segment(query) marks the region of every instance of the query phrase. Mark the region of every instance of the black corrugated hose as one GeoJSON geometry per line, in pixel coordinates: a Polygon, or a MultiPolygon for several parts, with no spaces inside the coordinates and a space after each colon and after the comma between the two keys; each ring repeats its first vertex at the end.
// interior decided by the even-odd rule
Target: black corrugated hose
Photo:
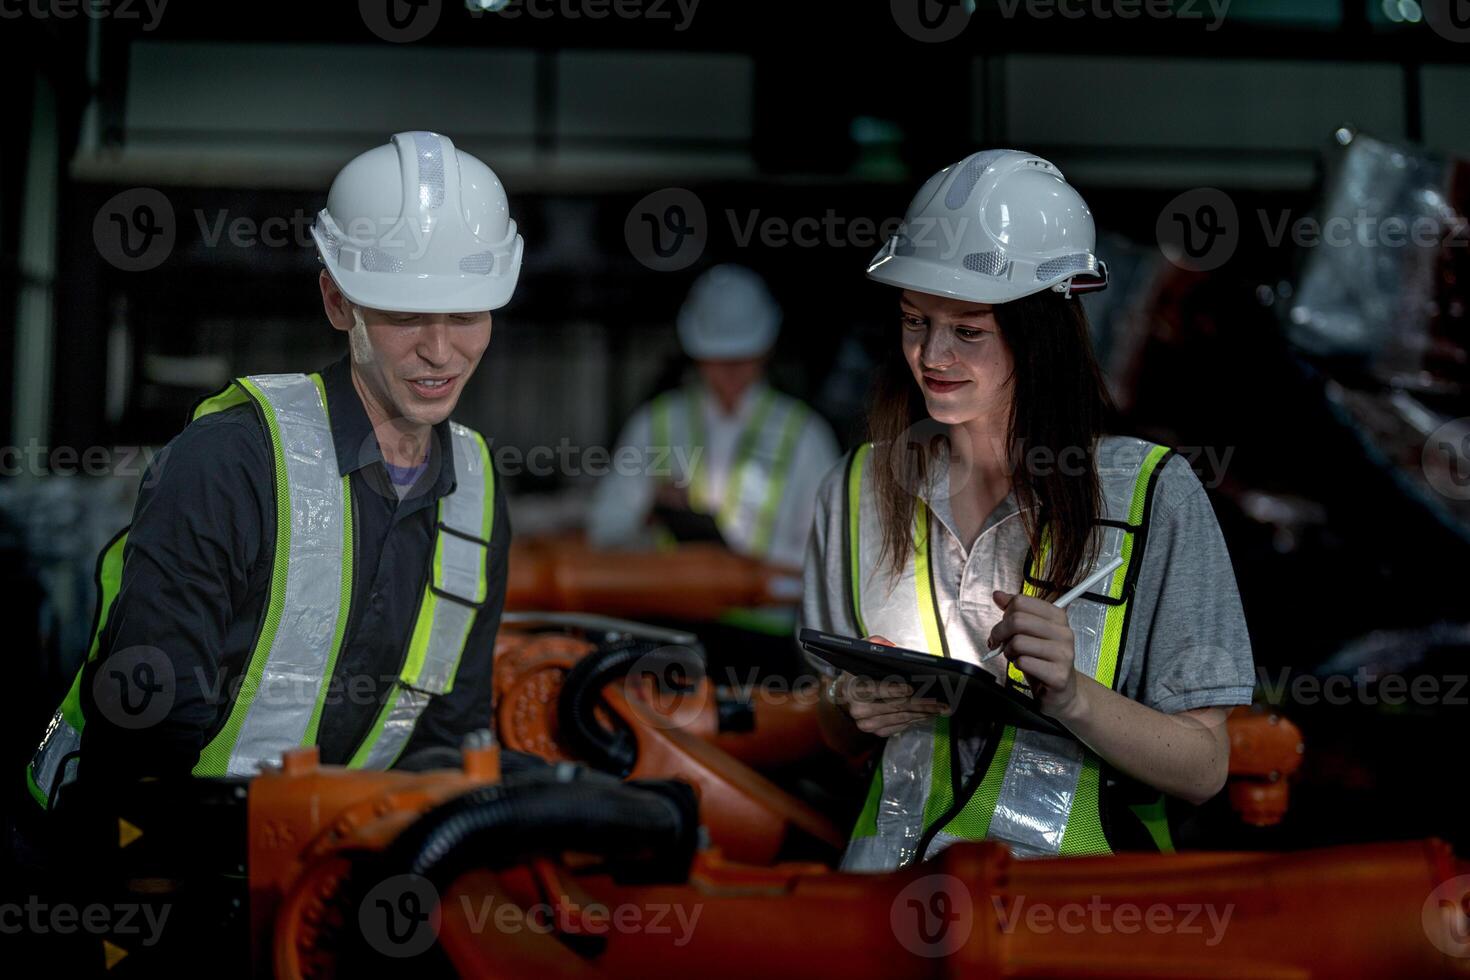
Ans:
{"type": "Polygon", "coordinates": [[[629,641],[595,651],[582,658],[566,675],[558,702],[559,733],[573,754],[600,769],[625,777],[637,762],[637,745],[632,733],[623,729],[609,730],[595,717],[594,710],[601,702],[601,692],[607,683],[626,674],[638,661],[648,658],[650,666],[679,667],[690,686],[704,677],[704,660],[699,652],[690,648],[664,645],[643,641],[629,641]]]}

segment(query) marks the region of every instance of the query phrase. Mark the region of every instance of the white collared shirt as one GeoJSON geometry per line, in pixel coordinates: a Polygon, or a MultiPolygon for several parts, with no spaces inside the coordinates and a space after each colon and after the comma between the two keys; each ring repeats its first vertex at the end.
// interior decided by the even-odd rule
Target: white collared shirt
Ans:
{"type": "MultiPolygon", "coordinates": [[[[1199,707],[1249,704],[1256,684],[1251,647],[1230,558],[1207,494],[1185,458],[1173,457],[1161,467],[1148,536],[1133,596],[1117,690],[1166,714],[1199,707]]],[[[966,550],[955,531],[949,500],[947,461],[941,453],[920,496],[929,500],[936,526],[931,529],[932,567],[941,625],[952,657],[976,664],[986,651],[988,635],[1003,614],[993,601],[992,591],[1020,592],[1029,547],[1013,493],[990,512],[973,544],[966,550]]],[[[849,636],[859,635],[848,593],[849,574],[843,527],[847,462],[845,458],[821,481],[812,538],[805,563],[801,626],[849,636]]],[[[896,588],[886,567],[862,569],[862,612],[866,631],[912,649],[927,650],[912,578],[896,588]]],[[[1099,471],[1107,497],[1122,498],[1132,472],[1107,465],[1127,440],[1105,435],[1099,445],[1099,471]]],[[[1002,657],[982,665],[998,674],[1006,668],[1002,657]]],[[[814,668],[831,672],[831,667],[807,655],[814,668]]],[[[865,500],[875,492],[870,477],[863,486],[865,500]]],[[[879,532],[867,521],[865,534],[879,532]]]]}
{"type": "MultiPolygon", "coordinates": [[[[838,457],[838,446],[830,427],[815,411],[807,410],[788,462],[765,561],[798,569],[803,561],[812,525],[817,487],[838,457]]],[[[725,415],[715,397],[701,386],[697,389],[705,443],[696,461],[688,444],[677,446],[668,461],[674,467],[674,484],[688,488],[689,464],[696,466],[708,501],[725,501],[741,438],[763,398],[769,395],[784,403],[796,401],[759,381],[743,393],[733,414],[725,415]]],[[[599,482],[589,516],[588,531],[589,541],[596,547],[638,546],[648,543],[644,526],[662,476],[648,472],[626,473],[614,464],[613,471],[599,482]]],[[[613,460],[630,448],[641,452],[654,445],[652,402],[637,409],[622,429],[613,460]]],[[[751,553],[751,527],[740,523],[726,530],[727,543],[738,552],[751,553]]],[[[766,426],[782,426],[785,412],[771,411],[766,426]]],[[[659,462],[654,453],[645,457],[651,467],[659,462]]]]}

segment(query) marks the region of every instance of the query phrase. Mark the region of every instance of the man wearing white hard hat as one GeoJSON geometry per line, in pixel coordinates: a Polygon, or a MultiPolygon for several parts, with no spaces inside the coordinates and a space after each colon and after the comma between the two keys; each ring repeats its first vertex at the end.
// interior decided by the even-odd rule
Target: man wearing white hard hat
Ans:
{"type": "Polygon", "coordinates": [[[993,697],[983,708],[943,696],[954,686],[863,682],[826,664],[820,711],[824,733],[834,748],[880,751],[867,799],[852,829],[843,870],[886,871],[924,861],[957,841],[1000,840],[1016,858],[1110,854],[1123,849],[1172,850],[1171,817],[1219,792],[1228,772],[1227,711],[1251,701],[1255,681],[1250,642],[1228,552],[1207,496],[1187,461],[1163,445],[1108,432],[1111,408],[1077,293],[1107,285],[1090,208],[1052,162],[1019,150],[978,152],[932,176],[915,195],[900,229],[868,264],[868,277],[895,288],[892,341],[869,411],[870,436],[824,479],[805,574],[803,626],[909,649],[990,672],[1012,698],[993,697]]]}
{"type": "Polygon", "coordinates": [[[375,770],[404,763],[423,750],[454,746],[490,721],[492,646],[503,603],[510,529],[484,437],[449,418],[490,341],[492,313],[511,299],[523,250],[502,186],[491,169],[438,133],[406,132],[356,157],[339,172],[312,232],[323,267],[318,277],[325,317],[345,337],[348,354],[319,372],[242,377],[200,403],[142,485],[132,525],[108,546],[99,563],[99,606],[92,649],[27,771],[36,802],[49,808],[65,784],[96,788],[146,777],[254,775],[294,747],[315,745],[323,762],[375,770]]]}
{"type": "Polygon", "coordinates": [[[778,336],[783,312],[759,275],[746,267],[731,264],[714,266],[697,279],[679,313],[677,327],[680,344],[697,369],[697,381],[660,395],[634,412],[621,432],[617,457],[627,448],[635,449],[648,464],[641,473],[614,472],[599,483],[589,522],[589,540],[598,547],[627,546],[648,543],[647,524],[657,505],[665,513],[691,512],[708,516],[727,545],[737,552],[791,568],[800,567],[810,529],[816,484],[837,457],[837,444],[828,423],[799,400],[774,390],[764,378],[768,356],[778,336]]]}

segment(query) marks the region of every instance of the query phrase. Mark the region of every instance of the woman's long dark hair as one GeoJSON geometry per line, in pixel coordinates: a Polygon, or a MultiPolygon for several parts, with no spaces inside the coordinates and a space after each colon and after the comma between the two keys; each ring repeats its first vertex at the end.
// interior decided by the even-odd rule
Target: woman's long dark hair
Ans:
{"type": "MultiPolygon", "coordinates": [[[[1033,555],[1041,554],[1042,528],[1048,528],[1050,550],[1040,594],[1052,600],[1084,574],[1095,555],[1096,542],[1092,522],[1100,514],[1101,494],[1094,456],[1097,439],[1112,421],[1114,409],[1093,351],[1087,317],[1078,299],[1046,290],[993,308],[1001,337],[1013,355],[1012,396],[1006,438],[1013,489],[1033,555]]],[[[897,343],[893,343],[876,379],[869,417],[869,438],[875,443],[873,472],[883,528],[883,557],[896,575],[902,571],[912,552],[912,526],[917,499],[912,489],[927,485],[935,438],[947,438],[945,427],[929,419],[924,398],[897,343]]]]}

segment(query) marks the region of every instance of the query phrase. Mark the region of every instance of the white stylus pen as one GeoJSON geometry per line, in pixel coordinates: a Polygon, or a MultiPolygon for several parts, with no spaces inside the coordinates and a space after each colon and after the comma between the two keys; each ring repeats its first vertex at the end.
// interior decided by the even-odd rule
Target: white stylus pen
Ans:
{"type": "MultiPolygon", "coordinates": [[[[1058,608],[1066,608],[1070,603],[1104,579],[1123,564],[1123,558],[1119,555],[1107,563],[1059,598],[1054,604],[1058,608]]],[[[980,662],[984,663],[1003,651],[1005,643],[1000,646],[989,650],[980,658],[980,662]]]]}

